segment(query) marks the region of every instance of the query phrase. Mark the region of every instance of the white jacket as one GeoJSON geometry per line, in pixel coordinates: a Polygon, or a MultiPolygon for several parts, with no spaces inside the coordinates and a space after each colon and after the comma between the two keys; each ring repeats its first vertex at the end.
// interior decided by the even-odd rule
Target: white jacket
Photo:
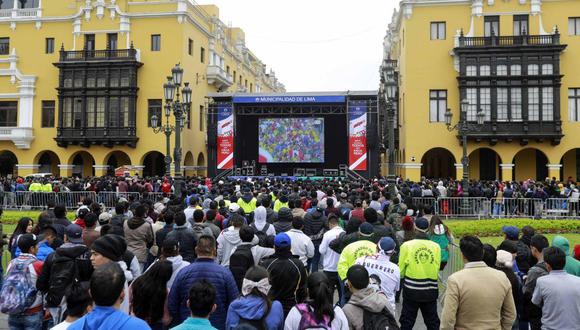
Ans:
{"type": "Polygon", "coordinates": [[[293,255],[297,255],[306,267],[307,263],[307,260],[313,257],[315,252],[314,246],[311,239],[300,230],[296,229],[291,229],[285,233],[290,236],[291,242],[291,251],[293,255]]]}

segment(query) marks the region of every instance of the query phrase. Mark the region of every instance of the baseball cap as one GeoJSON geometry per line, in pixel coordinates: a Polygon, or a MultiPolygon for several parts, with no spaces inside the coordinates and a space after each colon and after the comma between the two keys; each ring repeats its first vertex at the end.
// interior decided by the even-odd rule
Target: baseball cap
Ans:
{"type": "Polygon", "coordinates": [[[240,206],[236,203],[231,203],[229,207],[229,211],[233,213],[233,212],[237,212],[240,208],[240,206]]]}
{"type": "Polygon", "coordinates": [[[519,230],[517,227],[513,226],[503,226],[502,231],[502,232],[506,234],[506,236],[510,239],[514,239],[514,240],[518,239],[519,235],[519,230]]]}
{"type": "Polygon", "coordinates": [[[394,252],[396,245],[394,240],[390,237],[383,237],[378,243],[378,248],[386,254],[389,254],[394,252]]]}
{"type": "Polygon", "coordinates": [[[82,234],[82,229],[83,228],[78,225],[74,224],[69,224],[65,229],[65,234],[67,237],[69,242],[79,244],[83,243],[82,234]]]}
{"type": "Polygon", "coordinates": [[[373,226],[370,223],[366,222],[364,223],[362,223],[359,228],[359,232],[364,236],[369,236],[373,234],[374,230],[373,226]]]}
{"type": "Polygon", "coordinates": [[[423,218],[417,218],[415,221],[415,228],[420,231],[422,232],[426,232],[429,226],[429,223],[427,219],[423,218]]]}
{"type": "Polygon", "coordinates": [[[20,250],[24,253],[28,252],[29,251],[31,247],[33,247],[39,243],[39,240],[37,236],[33,234],[21,234],[17,239],[17,245],[20,250]]]}
{"type": "Polygon", "coordinates": [[[285,233],[280,233],[275,236],[274,243],[275,247],[279,248],[290,247],[291,245],[291,238],[285,233]]]}

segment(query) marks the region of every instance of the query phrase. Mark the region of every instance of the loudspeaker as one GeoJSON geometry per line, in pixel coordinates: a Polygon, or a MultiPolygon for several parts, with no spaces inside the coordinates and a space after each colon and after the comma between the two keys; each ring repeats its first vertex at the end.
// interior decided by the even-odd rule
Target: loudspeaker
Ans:
{"type": "Polygon", "coordinates": [[[249,161],[245,160],[243,161],[242,162],[242,166],[244,167],[248,167],[250,163],[249,161]]]}
{"type": "Polygon", "coordinates": [[[367,126],[367,146],[370,148],[374,148],[377,146],[378,140],[378,134],[377,127],[376,123],[372,122],[368,122],[370,123],[367,126]]]}
{"type": "Polygon", "coordinates": [[[236,176],[241,176],[241,168],[236,167],[234,172],[236,176]]]}
{"type": "Polygon", "coordinates": [[[216,148],[217,146],[217,129],[214,124],[207,128],[207,135],[208,147],[211,148],[216,148]]]}
{"type": "Polygon", "coordinates": [[[260,175],[263,176],[267,176],[268,174],[267,166],[261,166],[260,175]]]}

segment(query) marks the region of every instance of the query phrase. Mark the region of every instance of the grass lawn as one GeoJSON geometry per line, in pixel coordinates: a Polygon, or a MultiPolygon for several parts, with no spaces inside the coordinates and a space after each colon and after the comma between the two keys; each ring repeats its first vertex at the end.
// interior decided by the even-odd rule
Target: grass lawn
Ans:
{"type": "MultiPolygon", "coordinates": [[[[580,244],[580,234],[571,233],[568,233],[564,234],[558,234],[565,237],[570,241],[570,246],[571,248],[578,244],[580,244]]],[[[505,239],[502,237],[481,237],[482,242],[484,243],[488,243],[495,247],[496,247],[505,239]]],[[[550,243],[551,243],[554,236],[557,236],[557,234],[546,234],[545,236],[547,237],[550,243]]]]}

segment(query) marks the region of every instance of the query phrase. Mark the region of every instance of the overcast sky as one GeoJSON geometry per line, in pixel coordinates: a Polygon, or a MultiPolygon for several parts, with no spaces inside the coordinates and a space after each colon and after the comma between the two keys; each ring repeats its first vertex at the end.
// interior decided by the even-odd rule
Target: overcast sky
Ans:
{"type": "Polygon", "coordinates": [[[274,69],[278,78],[286,87],[287,91],[326,91],[371,90],[378,89],[379,79],[378,71],[382,58],[382,42],[394,8],[398,1],[394,0],[361,0],[355,1],[335,0],[196,0],[200,4],[216,4],[220,9],[220,18],[225,24],[240,27],[246,32],[246,44],[268,67],[274,69]]]}

